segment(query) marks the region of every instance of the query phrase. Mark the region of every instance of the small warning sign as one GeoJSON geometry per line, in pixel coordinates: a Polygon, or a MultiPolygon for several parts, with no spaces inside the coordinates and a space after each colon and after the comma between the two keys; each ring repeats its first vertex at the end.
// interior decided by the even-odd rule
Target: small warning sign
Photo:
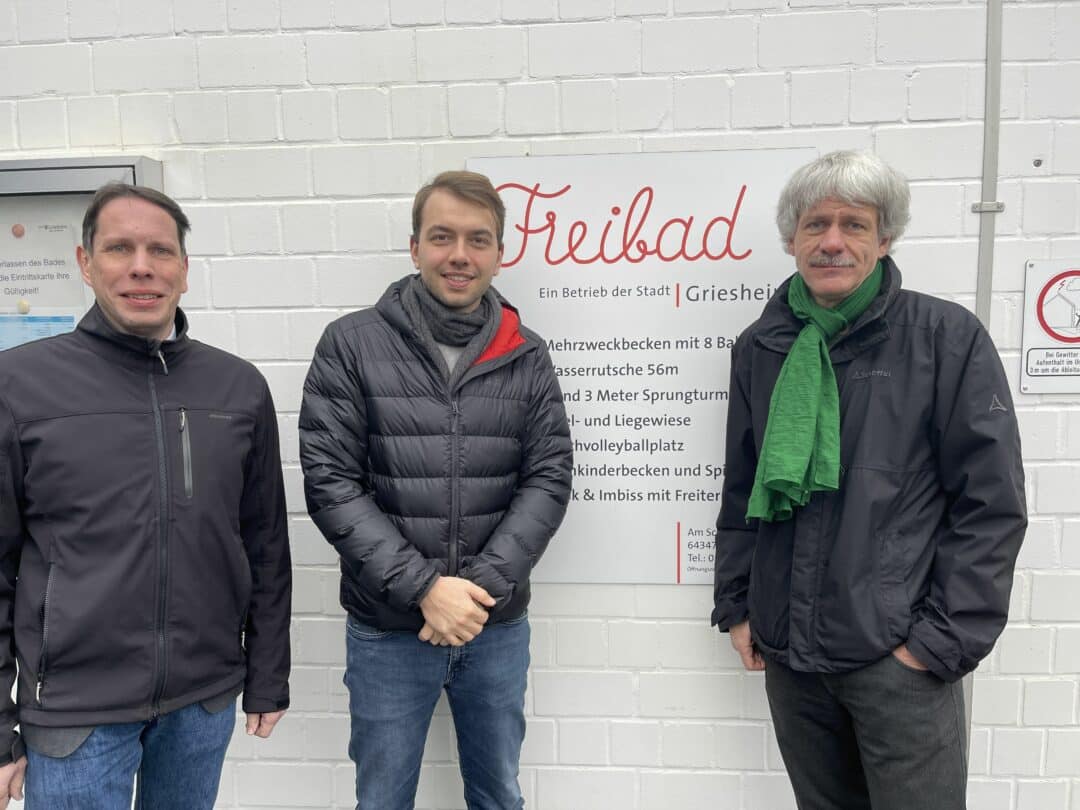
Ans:
{"type": "Polygon", "coordinates": [[[1080,392],[1080,260],[1063,260],[1052,262],[1028,261],[1025,294],[1021,391],[1025,393],[1067,393],[1080,392]]]}

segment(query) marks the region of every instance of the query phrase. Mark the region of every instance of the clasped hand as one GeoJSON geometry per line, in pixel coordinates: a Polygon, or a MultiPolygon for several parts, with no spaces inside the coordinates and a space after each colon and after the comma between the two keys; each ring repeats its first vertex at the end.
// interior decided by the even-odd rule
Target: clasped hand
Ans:
{"type": "Polygon", "coordinates": [[[439,646],[461,646],[475,638],[482,630],[488,618],[488,610],[495,605],[495,600],[485,589],[466,579],[449,576],[440,576],[422,600],[419,606],[426,622],[419,633],[420,640],[439,646]]]}

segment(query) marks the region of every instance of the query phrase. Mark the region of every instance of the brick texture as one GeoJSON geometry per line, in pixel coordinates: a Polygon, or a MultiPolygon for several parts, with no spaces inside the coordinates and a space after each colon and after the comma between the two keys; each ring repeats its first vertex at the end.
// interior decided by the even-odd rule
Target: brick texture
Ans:
{"type": "MultiPolygon", "coordinates": [[[[337,604],[337,559],[304,512],[296,426],[303,376],[324,326],[346,312],[373,304],[389,282],[409,272],[410,197],[424,180],[473,156],[579,154],[800,146],[873,148],[912,179],[912,223],[896,252],[907,286],[973,305],[975,286],[982,140],[985,4],[916,0],[361,0],[0,0],[0,160],[139,152],[163,161],[167,191],[179,198],[192,220],[189,307],[193,335],[254,361],[269,380],[278,410],[296,575],[292,708],[269,742],[235,734],[217,806],[223,809],[352,808],[342,611],[337,604]]],[[[706,586],[536,585],[522,782],[529,806],[542,810],[794,809],[794,800],[777,750],[761,677],[743,673],[726,637],[707,625],[712,592],[706,586]]],[[[1022,431],[1031,526],[1014,583],[1009,626],[976,673],[969,804],[974,810],[1080,810],[1080,392],[1040,397],[1014,394],[1022,431]]],[[[1005,4],[1000,187],[991,328],[1014,386],[1020,361],[1025,261],[1080,256],[1080,6],[1067,0],[1005,4]]],[[[429,735],[417,805],[422,810],[463,808],[452,721],[443,702],[429,735]]]]}

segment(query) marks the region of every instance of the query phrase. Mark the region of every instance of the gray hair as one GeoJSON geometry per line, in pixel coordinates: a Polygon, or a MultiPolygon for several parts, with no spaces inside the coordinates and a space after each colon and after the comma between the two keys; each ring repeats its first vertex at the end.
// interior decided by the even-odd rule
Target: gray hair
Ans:
{"type": "Polygon", "coordinates": [[[797,170],[783,189],[778,203],[776,221],[785,249],[793,239],[801,216],[816,204],[828,198],[836,198],[846,203],[874,207],[878,213],[879,238],[897,240],[902,235],[910,219],[909,211],[910,193],[907,179],[873,153],[856,151],[836,151],[827,154],[797,170]]]}

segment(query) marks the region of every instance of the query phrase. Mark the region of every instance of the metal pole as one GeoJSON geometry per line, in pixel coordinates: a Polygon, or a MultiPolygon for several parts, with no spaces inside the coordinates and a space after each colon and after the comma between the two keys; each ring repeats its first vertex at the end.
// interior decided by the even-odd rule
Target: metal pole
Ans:
{"type": "Polygon", "coordinates": [[[1004,204],[996,200],[1000,126],[1000,107],[1002,20],[1002,0],[988,0],[986,24],[986,49],[982,181],[981,200],[972,205],[972,211],[980,215],[978,261],[976,292],[976,315],[985,326],[989,326],[991,302],[995,224],[994,216],[1004,210],[1004,204]]]}
{"type": "MultiPolygon", "coordinates": [[[[1001,64],[1002,60],[1002,0],[988,0],[986,15],[986,44],[982,180],[981,200],[972,205],[972,211],[980,215],[978,261],[976,289],[976,315],[986,328],[990,323],[995,225],[995,215],[1004,210],[1004,204],[996,199],[999,149],[1001,64]]],[[[966,720],[966,750],[970,752],[971,723],[973,695],[973,675],[969,674],[962,680],[966,720]]]]}

